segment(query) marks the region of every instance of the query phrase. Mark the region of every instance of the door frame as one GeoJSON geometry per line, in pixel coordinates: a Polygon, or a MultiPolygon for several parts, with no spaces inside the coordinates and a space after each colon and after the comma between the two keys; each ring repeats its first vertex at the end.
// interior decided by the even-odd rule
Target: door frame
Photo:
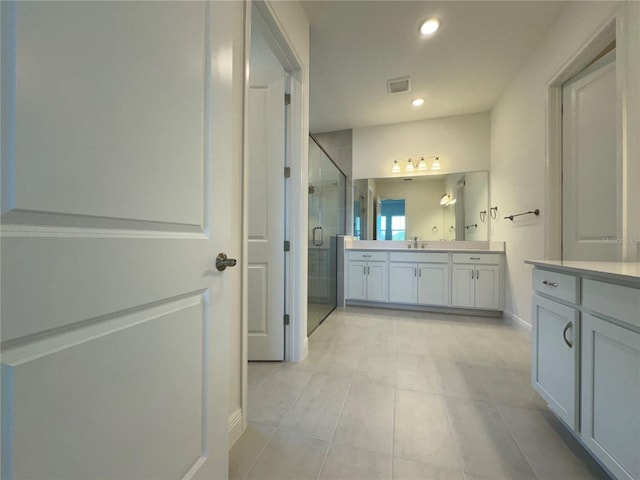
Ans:
{"type": "MultiPolygon", "coordinates": [[[[589,65],[611,42],[616,41],[616,95],[618,104],[623,109],[620,113],[624,114],[626,107],[624,101],[627,96],[626,76],[627,72],[625,59],[627,55],[625,37],[626,23],[624,6],[612,13],[546,83],[546,124],[545,213],[545,238],[544,259],[561,259],[562,251],[562,153],[563,149],[562,128],[562,88],[565,83],[589,65]]],[[[622,114],[622,122],[617,128],[618,146],[617,161],[621,162],[623,171],[622,187],[623,219],[623,238],[627,237],[629,227],[627,223],[629,203],[629,186],[625,180],[624,168],[628,163],[628,153],[625,146],[629,124],[622,114]]],[[[623,243],[623,258],[628,259],[633,254],[632,243],[623,243]]]]}
{"type": "MultiPolygon", "coordinates": [[[[243,124],[244,132],[248,131],[249,68],[250,58],[252,5],[256,7],[271,34],[270,43],[275,54],[282,64],[289,79],[290,103],[286,123],[285,165],[291,168],[290,179],[286,182],[285,203],[286,229],[284,238],[292,243],[286,259],[285,310],[290,316],[292,322],[285,326],[285,361],[298,362],[305,358],[308,352],[307,325],[307,284],[306,217],[308,201],[305,188],[308,182],[308,148],[306,126],[308,93],[303,88],[309,71],[292,44],[270,0],[250,0],[245,2],[244,59],[244,113],[243,124]]],[[[242,369],[241,373],[242,431],[247,427],[248,359],[248,263],[243,261],[242,280],[242,318],[241,341],[242,369]]],[[[243,161],[242,250],[243,258],[248,258],[248,136],[243,135],[243,161]]]]}

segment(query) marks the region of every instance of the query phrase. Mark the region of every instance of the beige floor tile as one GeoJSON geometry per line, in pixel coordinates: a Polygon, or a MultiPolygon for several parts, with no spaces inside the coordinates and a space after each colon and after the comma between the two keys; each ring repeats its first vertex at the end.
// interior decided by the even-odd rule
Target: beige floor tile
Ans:
{"type": "Polygon", "coordinates": [[[364,345],[360,345],[351,347],[347,346],[334,345],[327,352],[323,358],[319,363],[316,372],[336,376],[340,376],[351,379],[363,354],[364,345]]]}
{"type": "Polygon", "coordinates": [[[229,480],[243,480],[275,432],[275,427],[268,426],[260,424],[248,423],[247,427],[238,441],[234,444],[229,453],[229,480]]]}
{"type": "Polygon", "coordinates": [[[308,383],[295,403],[286,414],[280,425],[280,430],[285,430],[328,441],[332,438],[350,383],[349,379],[321,374],[315,374],[308,383]]]}
{"type": "Polygon", "coordinates": [[[300,362],[283,362],[281,366],[282,369],[293,369],[313,371],[317,368],[319,364],[326,354],[326,352],[318,352],[310,350],[305,358],[305,359],[300,362]]]}
{"type": "Polygon", "coordinates": [[[251,387],[259,385],[267,376],[275,372],[282,364],[282,362],[248,362],[248,386],[252,386],[251,387]]]}
{"type": "Polygon", "coordinates": [[[586,480],[605,479],[609,478],[580,445],[564,429],[556,418],[548,411],[532,410],[506,406],[499,406],[499,411],[528,460],[539,480],[586,480]]]}
{"type": "Polygon", "coordinates": [[[320,326],[315,329],[309,337],[310,341],[318,342],[322,342],[333,343],[338,335],[340,326],[335,323],[337,322],[330,322],[326,319],[320,326]]]}
{"type": "Polygon", "coordinates": [[[395,407],[394,448],[394,455],[403,458],[437,466],[455,469],[460,469],[461,465],[443,402],[440,395],[397,389],[395,407]]]}
{"type": "Polygon", "coordinates": [[[303,436],[288,432],[278,431],[270,441],[249,473],[247,479],[274,480],[284,480],[288,479],[295,480],[317,479],[328,448],[328,442],[303,436]]]}
{"type": "Polygon", "coordinates": [[[436,366],[441,382],[441,391],[443,395],[470,399],[487,401],[490,399],[477,374],[473,367],[467,363],[442,360],[436,360],[436,366]]]}
{"type": "Polygon", "coordinates": [[[465,480],[463,472],[460,470],[446,468],[422,463],[404,459],[398,457],[394,457],[393,462],[393,480],[465,480]]]}
{"type": "Polygon", "coordinates": [[[514,479],[523,480],[536,480],[535,474],[494,406],[486,402],[457,399],[445,396],[445,404],[448,412],[465,473],[467,472],[492,478],[510,480],[514,479]]]}
{"type": "Polygon", "coordinates": [[[279,369],[254,388],[249,388],[248,395],[248,420],[277,427],[287,411],[298,397],[313,374],[305,370],[285,369],[279,369]]]}
{"type": "Polygon", "coordinates": [[[331,447],[321,473],[320,479],[327,480],[391,480],[392,476],[392,456],[373,452],[344,445],[337,447],[331,447]]]}
{"type": "Polygon", "coordinates": [[[540,409],[546,409],[547,407],[544,401],[531,386],[530,372],[526,371],[504,368],[481,366],[473,366],[482,384],[493,402],[518,407],[540,409]]]}
{"type": "Polygon", "coordinates": [[[345,445],[363,449],[374,452],[391,455],[393,451],[393,424],[394,402],[394,389],[391,387],[354,380],[351,385],[336,431],[333,441],[335,445],[345,445]]]}
{"type": "Polygon", "coordinates": [[[431,356],[399,352],[396,354],[396,387],[404,389],[433,393],[440,393],[442,390],[442,384],[439,370],[431,356]]]}
{"type": "Polygon", "coordinates": [[[366,349],[358,364],[357,368],[354,374],[355,380],[381,384],[393,387],[395,384],[395,357],[396,355],[394,351],[382,351],[374,349],[366,349]]]}

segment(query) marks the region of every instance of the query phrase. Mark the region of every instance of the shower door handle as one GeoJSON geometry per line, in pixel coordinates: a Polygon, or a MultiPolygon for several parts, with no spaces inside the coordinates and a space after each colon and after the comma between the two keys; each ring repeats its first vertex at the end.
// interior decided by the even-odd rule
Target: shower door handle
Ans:
{"type": "Polygon", "coordinates": [[[312,236],[313,238],[313,245],[316,246],[322,246],[323,244],[323,230],[321,226],[319,226],[313,228],[312,236]],[[319,242],[317,239],[316,235],[316,231],[319,231],[320,235],[319,242]]]}

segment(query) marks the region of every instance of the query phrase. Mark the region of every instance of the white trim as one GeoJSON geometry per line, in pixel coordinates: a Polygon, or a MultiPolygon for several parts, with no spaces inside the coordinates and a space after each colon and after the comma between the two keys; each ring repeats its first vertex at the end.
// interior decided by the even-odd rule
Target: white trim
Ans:
{"type": "Polygon", "coordinates": [[[237,408],[229,417],[228,423],[229,441],[229,450],[243,433],[245,420],[247,420],[243,418],[242,408],[237,408]]]}
{"type": "Polygon", "coordinates": [[[531,336],[532,326],[524,320],[511,312],[505,311],[503,313],[503,318],[506,323],[521,333],[531,336]]]}

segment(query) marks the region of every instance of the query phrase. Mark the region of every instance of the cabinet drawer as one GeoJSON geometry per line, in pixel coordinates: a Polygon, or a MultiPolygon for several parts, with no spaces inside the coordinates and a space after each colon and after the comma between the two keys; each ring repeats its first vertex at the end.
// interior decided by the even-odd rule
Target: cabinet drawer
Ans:
{"type": "Polygon", "coordinates": [[[499,265],[500,261],[501,255],[497,254],[487,254],[465,253],[453,253],[452,256],[452,262],[455,264],[492,264],[499,265]]]}
{"type": "Polygon", "coordinates": [[[389,255],[390,261],[401,262],[424,263],[448,263],[448,253],[438,253],[416,252],[390,252],[389,255]]]}
{"type": "Polygon", "coordinates": [[[535,291],[575,304],[579,304],[579,279],[574,276],[536,268],[533,271],[533,286],[535,291]]]}
{"type": "Polygon", "coordinates": [[[633,325],[640,328],[640,289],[587,279],[584,278],[582,288],[582,303],[585,308],[633,325]]]}
{"type": "Polygon", "coordinates": [[[348,256],[349,260],[375,261],[386,261],[387,257],[387,253],[383,251],[382,252],[376,251],[349,251],[348,256]]]}

